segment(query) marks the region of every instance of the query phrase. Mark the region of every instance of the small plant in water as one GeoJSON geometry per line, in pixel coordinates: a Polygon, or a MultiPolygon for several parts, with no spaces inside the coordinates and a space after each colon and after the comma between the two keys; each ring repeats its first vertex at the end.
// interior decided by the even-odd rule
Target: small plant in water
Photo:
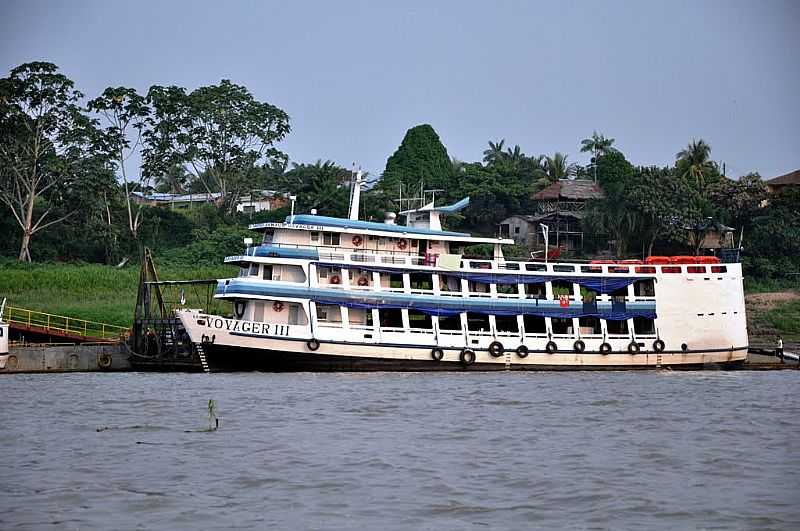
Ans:
{"type": "Polygon", "coordinates": [[[212,399],[209,399],[208,404],[208,411],[209,431],[213,431],[218,429],[219,425],[219,420],[217,417],[217,408],[216,401],[212,399]]]}

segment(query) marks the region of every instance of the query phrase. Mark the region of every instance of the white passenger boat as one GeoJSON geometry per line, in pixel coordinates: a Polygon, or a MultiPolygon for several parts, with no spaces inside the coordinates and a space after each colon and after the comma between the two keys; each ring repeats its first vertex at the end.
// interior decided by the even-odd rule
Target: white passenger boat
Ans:
{"type": "Polygon", "coordinates": [[[511,239],[475,237],[442,229],[441,218],[467,206],[468,198],[450,206],[436,207],[433,202],[402,212],[407,224],[396,224],[391,214],[384,223],[358,220],[360,183],[358,179],[353,187],[349,219],[310,215],[289,216],[284,223],[260,223],[249,228],[264,232],[262,244],[249,247],[243,255],[227,257],[224,262],[241,267],[239,277],[218,280],[215,298],[232,302],[232,315],[211,315],[198,310],[181,310],[177,314],[209,370],[482,370],[601,369],[724,366],[742,364],[748,347],[741,264],[690,257],[604,263],[579,263],[505,260],[502,246],[514,243],[511,239]],[[474,244],[489,244],[494,251],[491,260],[462,257],[463,247],[474,244]]]}

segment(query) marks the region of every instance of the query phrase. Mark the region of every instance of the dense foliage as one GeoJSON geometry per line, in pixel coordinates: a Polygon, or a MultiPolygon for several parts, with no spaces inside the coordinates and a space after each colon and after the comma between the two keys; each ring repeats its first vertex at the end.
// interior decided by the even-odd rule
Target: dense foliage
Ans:
{"type": "MultiPolygon", "coordinates": [[[[248,215],[236,212],[236,201],[258,189],[296,194],[295,212],[304,214],[315,208],[320,215],[347,216],[354,173],[329,160],[293,164],[277,145],[290,131],[289,117],[283,110],[254,98],[247,88],[228,81],[191,90],[175,86],[152,86],[144,96],[127,87],[110,87],[87,101],[54,64],[38,62],[21,65],[0,81],[0,216],[0,255],[27,261],[82,261],[110,264],[137,260],[144,245],[177,265],[217,264],[223,255],[238,253],[244,237],[255,236],[244,227],[250,222],[283,220],[290,207],[248,215]],[[133,191],[134,192],[220,193],[219,201],[186,209],[147,207],[132,200],[133,191]],[[143,159],[141,171],[135,173],[125,161],[137,154],[143,159]]],[[[479,162],[453,160],[432,125],[424,124],[409,129],[381,175],[369,177],[361,202],[361,219],[382,219],[385,212],[401,209],[397,197],[416,198],[425,190],[436,189],[438,205],[470,196],[470,207],[446,220],[448,228],[495,236],[499,222],[513,214],[535,214],[534,194],[562,178],[596,179],[606,196],[589,204],[583,220],[590,244],[587,254],[603,251],[619,256],[698,252],[688,229],[722,223],[743,231],[747,274],[767,278],[795,278],[800,265],[800,196],[797,189],[769,195],[756,172],[732,181],[722,174],[708,143],[695,138],[677,152],[675,164],[669,167],[633,166],[614,145],[615,141],[595,131],[577,147],[592,156],[589,166],[574,164],[567,153],[528,155],[519,145],[507,146],[505,139],[490,141],[479,162]]],[[[513,251],[524,257],[526,248],[513,251]]]]}

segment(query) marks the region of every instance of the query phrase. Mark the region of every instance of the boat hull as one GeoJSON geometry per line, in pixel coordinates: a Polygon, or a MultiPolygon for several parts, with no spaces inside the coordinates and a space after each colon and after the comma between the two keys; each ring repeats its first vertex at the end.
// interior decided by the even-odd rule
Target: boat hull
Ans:
{"type": "MultiPolygon", "coordinates": [[[[738,368],[744,361],[748,348],[717,352],[657,353],[621,354],[581,353],[531,353],[522,361],[514,352],[490,360],[480,361],[467,365],[460,361],[458,350],[445,350],[445,358],[441,361],[432,360],[429,349],[418,349],[414,354],[428,354],[428,360],[412,355],[399,356],[380,355],[381,347],[377,345],[370,346],[371,354],[360,352],[356,355],[280,350],[265,348],[257,349],[206,343],[202,346],[211,372],[261,371],[268,372],[323,371],[355,372],[372,371],[473,371],[522,370],[537,371],[592,370],[623,370],[667,368],[692,370],[738,368]]],[[[479,359],[487,354],[476,353],[479,359]]]]}

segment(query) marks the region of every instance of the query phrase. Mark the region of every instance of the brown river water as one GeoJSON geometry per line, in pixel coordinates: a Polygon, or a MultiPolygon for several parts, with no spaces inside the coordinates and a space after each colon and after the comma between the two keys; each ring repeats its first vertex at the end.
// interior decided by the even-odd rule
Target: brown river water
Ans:
{"type": "Polygon", "coordinates": [[[0,381],[3,403],[0,412],[0,529],[520,529],[800,529],[800,371],[751,372],[652,372],[564,373],[179,374],[101,373],[2,376],[0,381]],[[207,432],[207,400],[217,400],[220,430],[207,432]]]}

